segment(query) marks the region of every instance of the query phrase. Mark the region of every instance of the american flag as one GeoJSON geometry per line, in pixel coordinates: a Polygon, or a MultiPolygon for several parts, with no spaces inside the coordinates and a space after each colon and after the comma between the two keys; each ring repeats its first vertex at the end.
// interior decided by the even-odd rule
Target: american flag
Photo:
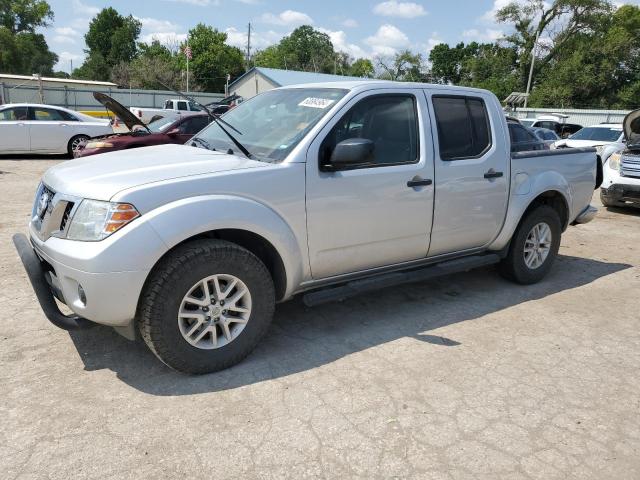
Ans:
{"type": "Polygon", "coordinates": [[[188,45],[184,47],[184,53],[187,58],[190,59],[192,58],[192,51],[191,49],[188,45]]]}

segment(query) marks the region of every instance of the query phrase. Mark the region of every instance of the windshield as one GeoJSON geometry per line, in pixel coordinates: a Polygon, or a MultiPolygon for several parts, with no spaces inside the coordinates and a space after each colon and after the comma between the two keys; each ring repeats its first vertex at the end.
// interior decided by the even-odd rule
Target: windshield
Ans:
{"type": "Polygon", "coordinates": [[[622,128],[614,127],[585,127],[569,137],[571,140],[588,140],[601,141],[614,142],[618,140],[622,133],[622,128]]]}
{"type": "Polygon", "coordinates": [[[531,127],[535,122],[535,120],[528,120],[522,119],[521,118],[520,123],[526,127],[531,127]]]}
{"type": "MultiPolygon", "coordinates": [[[[268,91],[244,102],[221,117],[224,122],[223,126],[258,160],[273,162],[281,162],[317,122],[328,112],[330,108],[346,94],[348,90],[325,88],[301,88],[268,91]]],[[[237,150],[235,145],[216,123],[212,123],[194,138],[199,138],[212,148],[219,150],[237,150]]]]}
{"type": "Polygon", "coordinates": [[[174,119],[160,118],[149,123],[147,126],[151,132],[158,133],[166,131],[175,121],[174,119]]]}

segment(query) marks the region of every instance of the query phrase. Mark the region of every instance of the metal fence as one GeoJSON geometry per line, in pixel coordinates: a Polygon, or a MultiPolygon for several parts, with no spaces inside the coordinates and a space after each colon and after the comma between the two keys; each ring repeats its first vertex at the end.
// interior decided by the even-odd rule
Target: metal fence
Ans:
{"type": "Polygon", "coordinates": [[[515,116],[520,119],[531,118],[536,118],[540,115],[548,115],[554,113],[559,113],[567,115],[566,123],[572,123],[584,126],[589,126],[602,123],[622,123],[625,116],[630,111],[620,110],[597,110],[575,109],[561,109],[539,108],[518,108],[517,112],[515,112],[515,116]]]}
{"type": "MultiPolygon", "coordinates": [[[[61,87],[43,86],[42,91],[43,101],[41,101],[38,85],[13,85],[7,82],[0,82],[0,98],[6,103],[42,103],[64,107],[76,110],[98,110],[103,108],[93,97],[93,92],[102,92],[112,97],[117,101],[128,107],[162,108],[166,99],[178,97],[174,92],[157,90],[123,89],[103,87],[90,87],[78,88],[65,86],[61,87]]],[[[224,98],[223,94],[213,93],[193,92],[189,94],[199,102],[205,104],[224,98]]]]}

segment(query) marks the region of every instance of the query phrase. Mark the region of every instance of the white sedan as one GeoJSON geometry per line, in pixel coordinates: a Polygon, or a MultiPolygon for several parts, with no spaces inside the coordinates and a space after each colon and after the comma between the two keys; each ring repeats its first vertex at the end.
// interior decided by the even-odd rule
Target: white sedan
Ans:
{"type": "Polygon", "coordinates": [[[55,154],[72,154],[79,144],[91,137],[114,133],[108,120],[99,119],[71,110],[56,106],[35,104],[7,104],[0,106],[0,154],[16,153],[55,154]]]}

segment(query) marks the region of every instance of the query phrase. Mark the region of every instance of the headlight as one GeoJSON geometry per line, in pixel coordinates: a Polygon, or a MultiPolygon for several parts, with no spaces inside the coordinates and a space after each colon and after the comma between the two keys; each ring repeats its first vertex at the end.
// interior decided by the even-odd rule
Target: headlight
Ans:
{"type": "Polygon", "coordinates": [[[129,223],[140,215],[133,205],[122,203],[117,203],[84,199],[81,203],[74,215],[71,221],[66,238],[73,240],[88,241],[98,241],[107,237],[129,223]]]}
{"type": "Polygon", "coordinates": [[[608,160],[609,166],[612,169],[619,171],[620,169],[621,154],[619,153],[615,153],[610,156],[608,160]]]}
{"type": "Polygon", "coordinates": [[[112,143],[108,142],[95,141],[93,142],[88,142],[85,146],[85,148],[90,149],[108,148],[112,148],[114,146],[112,143]]]}

